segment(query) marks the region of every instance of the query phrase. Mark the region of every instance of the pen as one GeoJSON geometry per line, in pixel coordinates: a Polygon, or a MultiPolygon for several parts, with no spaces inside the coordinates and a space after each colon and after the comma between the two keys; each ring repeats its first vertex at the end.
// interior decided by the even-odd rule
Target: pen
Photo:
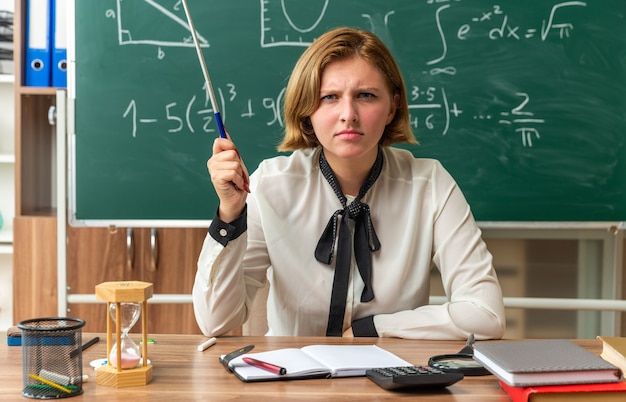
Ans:
{"type": "Polygon", "coordinates": [[[60,390],[69,394],[71,394],[72,390],[64,386],[62,386],[54,382],[45,379],[41,377],[31,373],[29,376],[30,377],[45,384],[60,390]]]}
{"type": "Polygon", "coordinates": [[[197,349],[202,352],[203,351],[212,346],[216,343],[216,339],[217,338],[213,337],[211,338],[199,345],[198,345],[197,349]]]}
{"type": "Polygon", "coordinates": [[[268,371],[278,375],[285,375],[287,372],[286,368],[278,366],[273,364],[248,357],[243,357],[242,360],[246,363],[255,367],[257,367],[268,371]]]}
{"type": "Polygon", "coordinates": [[[85,343],[79,348],[75,349],[70,352],[70,356],[71,358],[76,356],[79,352],[79,351],[83,351],[96,343],[100,340],[99,337],[94,337],[85,343]]]}

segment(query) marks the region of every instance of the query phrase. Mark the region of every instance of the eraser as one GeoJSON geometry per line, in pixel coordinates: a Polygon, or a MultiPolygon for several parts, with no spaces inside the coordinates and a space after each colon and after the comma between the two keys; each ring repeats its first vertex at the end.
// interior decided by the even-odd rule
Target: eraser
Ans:
{"type": "Polygon", "coordinates": [[[15,326],[14,326],[7,328],[7,336],[14,337],[16,336],[21,337],[22,333],[22,330],[19,328],[15,326]]]}
{"type": "Polygon", "coordinates": [[[7,336],[7,345],[10,346],[21,346],[21,337],[11,337],[7,336]]]}
{"type": "Polygon", "coordinates": [[[21,346],[22,342],[21,340],[22,330],[17,327],[14,326],[7,329],[7,345],[10,346],[21,346]]]}

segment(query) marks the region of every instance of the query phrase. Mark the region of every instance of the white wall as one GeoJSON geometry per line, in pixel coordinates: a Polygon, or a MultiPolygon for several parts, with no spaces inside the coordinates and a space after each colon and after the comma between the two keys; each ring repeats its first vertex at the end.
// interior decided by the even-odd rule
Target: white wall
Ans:
{"type": "Polygon", "coordinates": [[[0,10],[3,10],[14,11],[14,0],[0,0],[0,10]]]}
{"type": "MultiPolygon", "coordinates": [[[[4,331],[14,324],[12,318],[12,301],[13,295],[12,282],[12,253],[10,249],[11,236],[6,231],[12,229],[12,219],[14,215],[14,192],[13,177],[14,171],[11,163],[0,163],[0,211],[4,219],[4,233],[0,233],[0,331],[4,331]]],[[[13,84],[0,82],[0,155],[8,155],[14,153],[13,133],[14,129],[13,84]]],[[[14,0],[0,0],[0,10],[14,11],[14,0]]]]}

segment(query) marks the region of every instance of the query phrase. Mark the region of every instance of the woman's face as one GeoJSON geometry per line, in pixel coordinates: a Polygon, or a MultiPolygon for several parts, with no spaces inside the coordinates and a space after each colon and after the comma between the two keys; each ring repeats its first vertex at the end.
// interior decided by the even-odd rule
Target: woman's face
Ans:
{"type": "Polygon", "coordinates": [[[353,57],[335,62],[328,65],[322,73],[319,106],[310,117],[312,126],[329,162],[344,160],[349,160],[354,163],[371,164],[375,160],[379,141],[383,134],[386,125],[392,121],[396,110],[397,96],[392,95],[386,84],[383,74],[370,63],[358,57],[353,57]]]}

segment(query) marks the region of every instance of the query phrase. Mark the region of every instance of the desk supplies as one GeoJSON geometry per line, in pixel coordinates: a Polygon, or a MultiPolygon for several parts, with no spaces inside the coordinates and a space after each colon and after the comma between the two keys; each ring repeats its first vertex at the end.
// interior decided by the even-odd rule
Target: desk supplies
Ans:
{"type": "Polygon", "coordinates": [[[118,388],[145,385],[152,381],[152,366],[148,358],[147,339],[147,302],[153,295],[153,284],[141,281],[121,281],[117,282],[104,282],[95,286],[96,300],[107,301],[107,364],[98,368],[96,372],[96,383],[102,385],[118,388]],[[135,348],[136,344],[128,337],[128,332],[138,320],[141,315],[141,334],[143,341],[139,352],[135,348]]]}
{"type": "Polygon", "coordinates": [[[492,374],[473,358],[473,344],[475,343],[474,334],[470,334],[465,346],[457,353],[431,356],[428,361],[428,365],[445,372],[456,373],[460,373],[466,376],[477,376],[488,375],[492,374]]]}
{"type": "MultiPolygon", "coordinates": [[[[159,334],[151,350],[151,359],[157,362],[166,362],[166,368],[155,371],[155,380],[147,387],[110,388],[100,386],[94,383],[85,386],[85,400],[152,402],[156,399],[166,401],[193,400],[224,401],[244,400],[248,401],[283,400],[308,402],[312,400],[345,401],[391,401],[404,397],[408,401],[462,402],[469,401],[492,402],[505,402],[510,400],[499,385],[496,376],[468,377],[448,389],[429,391],[416,390],[405,393],[392,393],[380,387],[366,377],[350,377],[317,381],[274,381],[261,384],[254,383],[246,384],[222,368],[217,358],[251,343],[255,345],[254,352],[322,344],[345,345],[368,345],[372,343],[408,361],[419,364],[427,361],[430,356],[459,350],[465,342],[454,340],[415,340],[385,337],[376,339],[360,337],[350,338],[295,336],[224,336],[206,353],[197,352],[196,347],[208,338],[199,334],[159,334]]],[[[3,358],[0,368],[0,400],[20,400],[22,376],[22,348],[10,347],[0,343],[0,354],[3,358]]],[[[87,365],[91,360],[105,356],[105,345],[100,342],[83,353],[84,372],[93,370],[87,365]]],[[[573,341],[598,355],[602,346],[596,339],[582,339],[573,341]]],[[[104,334],[94,334],[103,339],[104,334]]]]}
{"type": "Polygon", "coordinates": [[[256,359],[249,357],[243,357],[242,360],[249,365],[263,369],[275,374],[279,375],[283,375],[287,374],[286,368],[267,362],[256,359]]]}
{"type": "Polygon", "coordinates": [[[30,373],[29,377],[42,383],[64,392],[68,394],[72,394],[72,390],[66,387],[49,380],[46,379],[34,374],[30,373]]]}
{"type": "Polygon", "coordinates": [[[616,367],[594,354],[568,340],[562,339],[511,341],[489,341],[474,343],[474,358],[506,384],[514,386],[523,386],[582,383],[605,383],[619,381],[622,377],[620,370],[616,367]]]}
{"type": "Polygon", "coordinates": [[[390,352],[375,345],[310,345],[300,348],[288,348],[250,354],[245,354],[232,359],[228,365],[235,375],[244,382],[315,378],[364,376],[367,369],[381,367],[404,366],[411,366],[412,364],[390,352]],[[274,365],[285,368],[286,372],[284,375],[273,373],[263,369],[249,365],[242,359],[249,357],[265,362],[269,362],[274,365]]]}
{"type": "Polygon", "coordinates": [[[430,366],[402,366],[398,367],[392,367],[368,369],[366,372],[367,377],[382,388],[390,390],[402,390],[416,388],[423,388],[428,389],[443,388],[453,384],[464,378],[463,373],[453,372],[444,372],[430,366]]]}
{"type": "MultiPolygon", "coordinates": [[[[29,398],[44,399],[52,399],[78,395],[83,393],[82,384],[82,359],[71,358],[69,353],[82,343],[82,329],[86,322],[77,318],[56,317],[54,318],[38,318],[21,321],[18,326],[22,331],[22,360],[23,382],[22,395],[29,398]]],[[[82,356],[80,348],[77,356],[82,356]]]]}
{"type": "Polygon", "coordinates": [[[518,387],[512,386],[500,381],[501,388],[509,395],[513,402],[571,402],[575,401],[588,402],[600,401],[605,402],[623,402],[626,398],[626,382],[621,381],[609,383],[576,384],[558,385],[540,386],[518,387]]]}
{"type": "Polygon", "coordinates": [[[213,337],[211,338],[199,345],[198,344],[197,350],[202,352],[203,351],[212,346],[216,343],[216,339],[217,338],[213,337]]]}
{"type": "Polygon", "coordinates": [[[619,337],[597,336],[597,339],[602,342],[603,348],[600,356],[605,360],[611,363],[621,369],[623,374],[626,373],[626,337],[619,337]]]}
{"type": "Polygon", "coordinates": [[[234,359],[254,349],[255,345],[251,344],[238,349],[220,357],[219,360],[224,367],[228,372],[233,372],[232,368],[229,363],[234,359]]]}
{"type": "Polygon", "coordinates": [[[7,345],[10,346],[21,346],[22,342],[21,343],[22,332],[18,327],[14,326],[7,328],[7,345]]]}
{"type": "Polygon", "coordinates": [[[83,351],[85,350],[99,341],[100,339],[99,337],[94,337],[80,346],[82,347],[72,350],[70,353],[70,357],[75,357],[78,355],[79,351],[83,351]]]}
{"type": "Polygon", "coordinates": [[[88,381],[88,375],[83,375],[80,377],[70,377],[66,375],[60,374],[43,369],[39,372],[38,376],[49,381],[51,381],[63,386],[68,386],[72,385],[77,384],[81,381],[84,382],[88,381]]]}

